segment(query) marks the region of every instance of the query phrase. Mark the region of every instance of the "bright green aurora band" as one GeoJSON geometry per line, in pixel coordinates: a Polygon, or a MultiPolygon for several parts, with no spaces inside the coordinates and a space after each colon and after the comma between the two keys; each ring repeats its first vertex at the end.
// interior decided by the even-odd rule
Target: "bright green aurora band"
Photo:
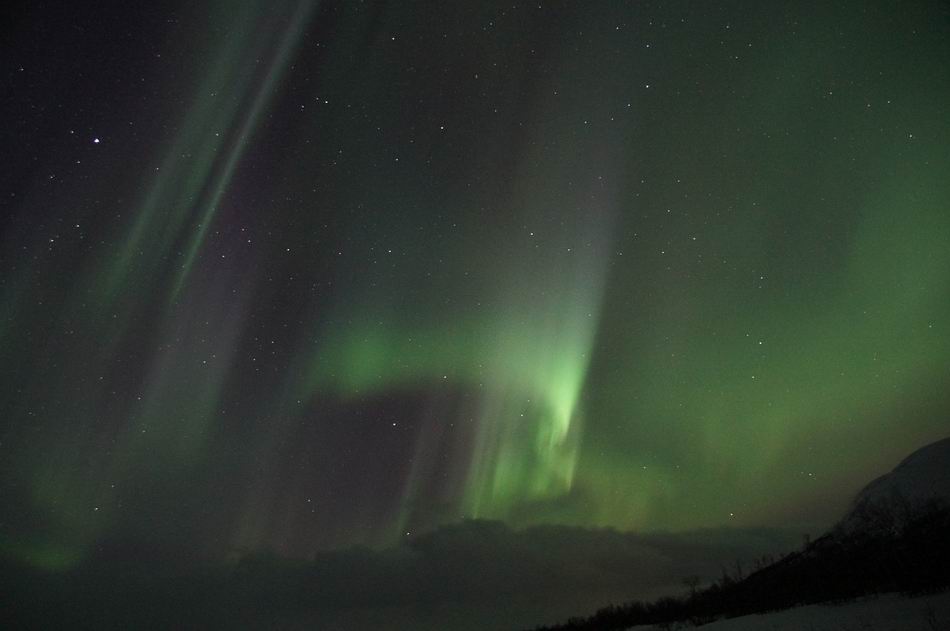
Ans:
{"type": "Polygon", "coordinates": [[[684,31],[675,43],[636,7],[565,8],[513,24],[484,9],[456,7],[431,24],[394,5],[370,18],[359,9],[286,2],[219,2],[187,15],[207,36],[181,56],[198,62],[189,67],[155,60],[147,80],[174,95],[140,115],[158,136],[124,148],[102,123],[103,142],[62,151],[101,170],[57,184],[30,179],[16,196],[18,216],[50,213],[4,234],[0,321],[5,499],[14,514],[0,529],[0,554],[52,570],[72,567],[109,539],[194,540],[213,553],[267,546],[300,557],[334,545],[394,543],[402,535],[463,518],[498,518],[515,525],[554,523],[650,530],[763,525],[820,528],[835,519],[858,486],[909,451],[946,434],[950,369],[950,117],[950,48],[926,8],[900,17],[896,36],[884,8],[865,21],[846,19],[843,8],[767,26],[756,16],[671,5],[661,24],[684,31]],[[445,50],[435,25],[498,22],[489,44],[467,31],[445,50]]]}

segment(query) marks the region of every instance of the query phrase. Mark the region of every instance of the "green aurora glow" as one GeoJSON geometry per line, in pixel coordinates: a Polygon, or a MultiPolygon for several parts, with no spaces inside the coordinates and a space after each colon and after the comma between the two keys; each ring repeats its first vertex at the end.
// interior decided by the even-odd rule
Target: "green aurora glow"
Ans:
{"type": "Polygon", "coordinates": [[[43,166],[17,183],[13,219],[3,226],[0,317],[2,477],[9,517],[0,532],[0,553],[46,568],[67,568],[110,539],[200,542],[210,552],[269,546],[295,556],[351,542],[379,544],[462,517],[492,517],[518,525],[545,522],[648,530],[761,525],[821,528],[837,517],[856,488],[914,448],[946,435],[950,371],[950,197],[949,40],[945,12],[924,2],[898,16],[876,7],[852,19],[844,8],[788,9],[789,20],[772,24],[763,12],[668,5],[655,18],[642,6],[565,7],[519,19],[486,7],[443,7],[432,21],[394,6],[369,14],[355,7],[289,1],[213,3],[181,14],[185,28],[165,26],[166,56],[141,60],[142,81],[162,97],[143,105],[135,82],[105,99],[94,133],[103,143],[64,144],[81,114],[46,125],[56,139],[43,166]],[[462,25],[493,22],[491,35],[462,25]]]}

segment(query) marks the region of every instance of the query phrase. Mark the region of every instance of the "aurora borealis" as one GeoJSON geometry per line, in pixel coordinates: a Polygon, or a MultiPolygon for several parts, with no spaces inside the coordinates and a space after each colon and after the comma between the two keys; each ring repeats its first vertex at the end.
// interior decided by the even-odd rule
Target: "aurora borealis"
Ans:
{"type": "Polygon", "coordinates": [[[35,567],[65,570],[112,546],[143,545],[221,559],[236,550],[270,549],[293,558],[357,544],[385,547],[465,518],[499,519],[513,528],[544,524],[650,532],[781,526],[815,533],[838,518],[857,489],[911,451],[948,434],[950,366],[950,9],[941,2],[729,3],[649,2],[421,3],[210,0],[157,6],[29,6],[14,15],[3,44],[3,168],[0,172],[0,555],[35,567]]]}

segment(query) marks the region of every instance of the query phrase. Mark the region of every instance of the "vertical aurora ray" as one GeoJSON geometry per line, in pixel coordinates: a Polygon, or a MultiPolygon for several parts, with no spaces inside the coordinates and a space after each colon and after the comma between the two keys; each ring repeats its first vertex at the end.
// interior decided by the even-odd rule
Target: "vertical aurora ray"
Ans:
{"type": "Polygon", "coordinates": [[[518,305],[489,327],[493,334],[482,341],[488,354],[477,363],[484,368],[480,408],[476,412],[478,429],[464,502],[465,512],[475,516],[508,517],[519,503],[551,500],[571,491],[578,457],[583,423],[582,394],[596,334],[605,275],[604,253],[608,247],[605,234],[609,218],[595,211],[586,218],[594,234],[577,235],[581,251],[566,262],[545,261],[542,265],[557,281],[540,291],[542,295],[528,308],[519,298],[529,285],[538,292],[537,279],[521,277],[518,272],[511,274],[499,304],[518,305]]]}
{"type": "Polygon", "coordinates": [[[316,8],[315,0],[302,0],[298,4],[285,31],[280,36],[276,51],[271,54],[272,60],[241,121],[234,131],[234,139],[226,159],[216,175],[207,185],[208,195],[203,203],[204,209],[199,214],[198,223],[186,248],[180,273],[173,286],[171,297],[173,301],[179,294],[190,273],[208,230],[214,221],[217,210],[260,119],[289,65],[316,8]]]}
{"type": "Polygon", "coordinates": [[[195,90],[195,97],[176,135],[159,166],[155,168],[155,175],[127,233],[120,241],[122,245],[104,265],[97,283],[106,309],[120,292],[126,291],[143,277],[154,282],[163,271],[163,263],[192,225],[191,218],[209,180],[213,175],[216,163],[240,109],[245,94],[251,89],[253,76],[249,71],[261,45],[260,39],[254,36],[253,25],[256,17],[250,3],[239,3],[229,21],[230,27],[213,55],[212,60],[195,90]]]}
{"type": "MultiPolygon", "coordinates": [[[[589,244],[590,251],[558,265],[560,282],[545,285],[546,301],[525,305],[505,289],[499,295],[497,312],[483,320],[435,323],[423,329],[387,324],[329,332],[310,380],[312,397],[336,391],[350,397],[366,397],[379,393],[449,386],[470,395],[469,403],[456,416],[432,420],[440,425],[475,423],[474,442],[464,447],[469,451],[463,492],[458,509],[461,514],[482,517],[505,517],[521,503],[553,499],[570,491],[577,462],[583,421],[582,393],[599,317],[599,304],[605,272],[601,261],[602,242],[589,244]]],[[[516,284],[538,281],[515,272],[516,284]]],[[[426,501],[414,496],[410,482],[406,500],[426,501]]],[[[426,467],[421,454],[416,460],[423,471],[426,467]]]]}
{"type": "MultiPolygon", "coordinates": [[[[358,302],[357,307],[339,305],[330,322],[346,322],[346,326],[325,328],[312,343],[316,350],[308,365],[298,370],[306,379],[293,398],[338,395],[357,398],[395,392],[431,391],[434,398],[442,398],[446,387],[460,394],[463,405],[428,420],[420,433],[400,503],[400,516],[387,530],[394,534],[420,524],[416,510],[432,502],[431,475],[449,443],[458,457],[450,476],[456,480],[449,516],[543,520],[544,506],[570,495],[580,456],[584,417],[584,389],[597,334],[602,298],[608,275],[607,261],[616,209],[618,160],[608,154],[588,183],[559,193],[548,189],[543,178],[570,178],[576,164],[541,154],[525,155],[523,173],[505,206],[510,214],[503,232],[484,236],[493,251],[491,262],[471,269],[466,250],[446,255],[446,265],[463,269],[470,282],[469,308],[439,309],[440,293],[426,290],[420,299],[431,306],[425,319],[401,317],[419,304],[406,304],[410,287],[388,286],[384,310],[358,302]]],[[[595,140],[575,143],[572,156],[605,153],[595,140]]],[[[538,136],[556,131],[537,129],[538,136]]]]}
{"type": "MultiPolygon", "coordinates": [[[[144,265],[143,273],[155,273],[175,248],[184,245],[178,271],[172,284],[169,300],[174,301],[181,292],[229,185],[260,120],[291,60],[316,8],[314,0],[301,0],[292,11],[286,27],[263,38],[258,27],[263,12],[273,10],[239,2],[221,49],[203,80],[178,136],[172,145],[150,191],[136,215],[136,219],[115,260],[109,263],[102,285],[106,296],[113,296],[124,289],[123,284],[141,279],[126,280],[131,270],[144,265]],[[271,59],[256,87],[254,69],[262,58],[271,59]],[[134,258],[144,253],[144,264],[134,258]],[[156,234],[161,235],[158,244],[154,244],[156,234]]],[[[231,14],[235,7],[225,3],[218,11],[231,14]]],[[[291,3],[284,3],[283,11],[290,11],[291,3]]]]}
{"type": "MultiPolygon", "coordinates": [[[[115,525],[125,495],[138,486],[178,488],[183,473],[200,466],[206,458],[205,448],[220,416],[220,405],[247,317],[247,299],[253,284],[239,268],[203,264],[201,274],[195,271],[211,228],[235,173],[312,17],[316,3],[305,0],[285,3],[221,2],[211,10],[216,24],[206,58],[210,60],[194,90],[194,99],[157,168],[146,173],[142,188],[147,190],[115,247],[81,270],[86,276],[74,286],[72,300],[66,304],[62,320],[104,339],[103,343],[83,351],[103,376],[64,413],[71,420],[68,430],[52,437],[40,462],[23,461],[20,468],[29,471],[32,509],[46,514],[49,531],[34,542],[0,542],[5,551],[19,550],[38,565],[64,568],[83,559],[89,546],[103,531],[115,525]],[[124,385],[140,395],[124,410],[125,419],[109,439],[103,433],[105,403],[116,397],[116,387],[102,386],[110,366],[144,328],[159,350],[149,354],[139,382],[124,385]],[[44,548],[43,536],[60,542],[60,547],[44,548]],[[148,290],[145,299],[129,299],[148,290]]],[[[62,383],[86,379],[82,368],[62,383]]],[[[75,398],[67,389],[60,396],[75,398]]]]}

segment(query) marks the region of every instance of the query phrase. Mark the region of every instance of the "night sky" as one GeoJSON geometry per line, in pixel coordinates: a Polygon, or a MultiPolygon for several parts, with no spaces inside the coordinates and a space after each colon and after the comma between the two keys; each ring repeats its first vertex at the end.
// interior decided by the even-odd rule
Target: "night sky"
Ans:
{"type": "Polygon", "coordinates": [[[916,448],[948,435],[950,402],[950,9],[945,2],[319,2],[315,0],[210,0],[174,3],[28,3],[4,18],[0,78],[0,556],[43,569],[66,569],[108,549],[137,544],[215,558],[265,548],[293,558],[353,545],[390,546],[464,519],[497,519],[515,529],[543,523],[647,532],[781,526],[815,533],[841,516],[854,492],[916,448]]]}

